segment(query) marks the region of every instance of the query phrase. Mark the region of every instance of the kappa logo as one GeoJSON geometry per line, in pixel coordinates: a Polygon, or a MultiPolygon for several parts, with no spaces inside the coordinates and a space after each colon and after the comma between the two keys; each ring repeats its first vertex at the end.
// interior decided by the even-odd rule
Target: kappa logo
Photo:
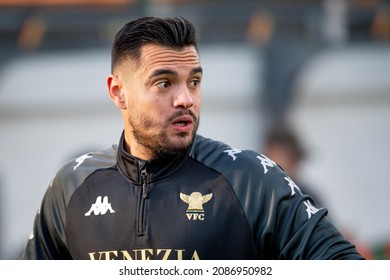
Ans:
{"type": "Polygon", "coordinates": [[[289,186],[290,186],[291,190],[291,196],[294,196],[295,194],[295,189],[298,189],[296,190],[301,191],[300,189],[290,177],[285,177],[284,179],[287,181],[289,186]]]}
{"type": "Polygon", "coordinates": [[[242,151],[238,149],[234,148],[229,149],[223,151],[223,152],[228,154],[228,155],[232,157],[233,161],[235,161],[237,157],[236,154],[241,153],[242,151]]]}
{"type": "Polygon", "coordinates": [[[212,192],[211,194],[203,195],[199,192],[193,192],[189,195],[185,195],[187,194],[180,193],[180,196],[181,200],[188,204],[188,207],[186,211],[186,215],[189,221],[190,220],[204,220],[204,213],[203,204],[208,203],[206,202],[210,201],[213,196],[212,192]]]}
{"type": "Polygon", "coordinates": [[[307,200],[303,202],[306,207],[306,211],[308,215],[308,219],[310,219],[312,215],[316,214],[316,213],[322,209],[324,208],[319,208],[319,209],[315,207],[311,204],[309,200],[307,200]]]}
{"type": "Polygon", "coordinates": [[[88,154],[84,154],[86,155],[83,155],[77,158],[75,161],[77,163],[73,168],[74,172],[82,163],[84,163],[85,160],[92,157],[92,156],[88,154]]]}
{"type": "Polygon", "coordinates": [[[261,161],[261,163],[264,169],[264,173],[265,175],[268,171],[268,168],[266,167],[270,167],[271,168],[276,166],[277,164],[272,160],[265,156],[265,155],[262,154],[259,156],[256,157],[261,161]]]}
{"type": "Polygon", "coordinates": [[[108,196],[104,196],[103,200],[102,197],[103,196],[98,196],[95,203],[92,204],[90,210],[83,215],[88,216],[90,216],[93,211],[94,215],[105,215],[108,211],[111,213],[115,213],[111,205],[112,204],[108,202],[108,196]]]}

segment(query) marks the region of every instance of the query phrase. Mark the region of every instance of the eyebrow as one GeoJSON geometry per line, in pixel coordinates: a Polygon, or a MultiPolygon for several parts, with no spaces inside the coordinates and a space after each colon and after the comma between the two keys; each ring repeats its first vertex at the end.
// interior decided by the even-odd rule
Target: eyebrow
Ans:
{"type": "Polygon", "coordinates": [[[153,72],[152,73],[149,77],[149,79],[153,78],[153,77],[161,75],[173,75],[177,74],[177,72],[169,69],[158,69],[153,72]]]}
{"type": "MultiPolygon", "coordinates": [[[[148,80],[152,79],[154,77],[161,75],[176,75],[177,73],[178,72],[168,69],[158,69],[153,72],[152,73],[148,78],[148,80]]],[[[202,67],[198,66],[200,67],[193,68],[190,73],[192,75],[200,73],[201,75],[203,72],[203,71],[202,67]]]]}
{"type": "Polygon", "coordinates": [[[203,68],[199,66],[200,67],[197,67],[191,70],[191,74],[199,74],[197,73],[203,74],[203,68]]]}

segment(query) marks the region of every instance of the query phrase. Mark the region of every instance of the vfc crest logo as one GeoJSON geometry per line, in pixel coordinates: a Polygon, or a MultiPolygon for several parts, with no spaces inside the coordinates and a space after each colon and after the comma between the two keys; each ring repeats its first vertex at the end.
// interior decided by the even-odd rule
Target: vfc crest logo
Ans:
{"type": "Polygon", "coordinates": [[[193,192],[189,195],[185,195],[187,194],[180,193],[180,196],[181,200],[188,204],[188,207],[186,211],[186,215],[189,221],[190,220],[204,220],[204,213],[203,204],[204,204],[211,200],[211,199],[213,195],[212,193],[205,195],[203,195],[199,192],[193,192]]]}

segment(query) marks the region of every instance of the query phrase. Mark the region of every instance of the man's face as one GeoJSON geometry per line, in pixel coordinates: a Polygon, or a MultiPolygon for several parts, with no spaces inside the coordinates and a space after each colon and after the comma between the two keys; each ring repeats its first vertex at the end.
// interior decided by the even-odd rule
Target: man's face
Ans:
{"type": "Polygon", "coordinates": [[[158,45],[150,44],[142,47],[140,62],[136,65],[132,63],[125,63],[119,67],[118,76],[122,83],[121,91],[124,95],[125,105],[122,114],[125,124],[125,136],[127,147],[133,155],[143,159],[150,159],[170,155],[187,148],[192,142],[198,128],[201,98],[200,84],[202,77],[202,70],[198,54],[194,47],[186,47],[180,50],[176,50],[158,45]]]}

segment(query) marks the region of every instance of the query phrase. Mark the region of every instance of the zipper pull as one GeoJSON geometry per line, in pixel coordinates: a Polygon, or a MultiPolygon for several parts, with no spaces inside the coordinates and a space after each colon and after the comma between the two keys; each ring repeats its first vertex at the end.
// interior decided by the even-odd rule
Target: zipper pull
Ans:
{"type": "Polygon", "coordinates": [[[146,169],[142,169],[141,173],[142,185],[142,196],[145,200],[148,196],[147,185],[147,173],[146,169]]]}

